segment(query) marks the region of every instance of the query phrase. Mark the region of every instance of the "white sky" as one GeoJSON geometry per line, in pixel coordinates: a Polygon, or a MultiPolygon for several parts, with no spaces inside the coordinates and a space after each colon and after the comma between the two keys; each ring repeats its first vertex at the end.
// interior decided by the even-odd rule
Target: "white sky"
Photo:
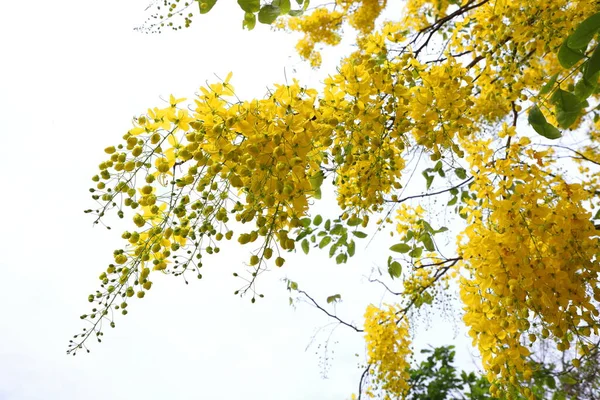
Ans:
{"type": "MultiPolygon", "coordinates": [[[[0,137],[4,150],[0,162],[3,191],[0,207],[3,212],[0,267],[0,400],[43,399],[239,399],[253,400],[288,399],[347,399],[356,389],[361,371],[356,365],[365,359],[362,336],[339,326],[328,343],[334,354],[325,380],[321,363],[330,328],[317,335],[310,349],[305,350],[316,330],[330,322],[320,311],[302,302],[290,308],[283,278],[292,278],[324,305],[326,296],[340,293],[344,301],[336,307],[341,318],[360,324],[365,305],[382,301],[382,288],[364,282],[374,266],[384,266],[391,242],[384,236],[365,250],[366,241],[357,243],[357,256],[346,265],[337,266],[322,253],[312,257],[290,256],[284,268],[262,276],[259,287],[267,297],[254,304],[233,295],[240,283],[230,274],[241,271],[249,253],[233,245],[205,263],[203,280],[185,285],[182,280],[168,276],[156,278],[153,288],[143,300],[130,302],[130,315],[116,319],[117,329],[106,331],[102,344],[90,342],[92,354],[64,355],[69,338],[83,327],[78,315],[88,312],[87,295],[98,287],[98,276],[112,260],[112,250],[123,246],[117,222],[112,231],[92,226],[92,218],[82,212],[94,205],[87,190],[108,145],[117,144],[128,129],[132,117],[161,104],[171,94],[191,98],[201,84],[233,71],[233,83],[240,98],[262,97],[269,85],[297,76],[304,83],[315,87],[328,70],[333,72],[342,50],[325,52],[322,71],[312,71],[294,55],[295,37],[260,26],[252,32],[241,31],[241,12],[233,2],[218,4],[209,15],[196,19],[189,30],[153,35],[136,33],[131,29],[145,20],[146,0],[89,2],[70,0],[29,0],[24,2],[4,0],[0,6],[0,137]]],[[[472,368],[470,352],[465,340],[455,341],[453,326],[432,315],[428,324],[421,323],[415,347],[457,343],[459,364],[472,368]]]]}

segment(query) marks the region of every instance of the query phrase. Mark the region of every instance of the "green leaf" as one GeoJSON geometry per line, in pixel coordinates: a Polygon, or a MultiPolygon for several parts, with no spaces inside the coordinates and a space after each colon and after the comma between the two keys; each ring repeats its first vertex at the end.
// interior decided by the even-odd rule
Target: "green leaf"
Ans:
{"type": "Polygon", "coordinates": [[[296,241],[300,241],[301,240],[310,234],[310,231],[305,230],[301,232],[300,233],[295,239],[296,241]]]}
{"type": "Polygon", "coordinates": [[[199,9],[201,14],[205,14],[209,12],[214,6],[216,4],[217,0],[199,0],[199,9]]]}
{"type": "Polygon", "coordinates": [[[261,7],[261,8],[258,14],[258,22],[265,24],[272,24],[280,14],[281,12],[280,8],[272,5],[265,5],[261,7]]]}
{"type": "Polygon", "coordinates": [[[592,94],[593,94],[597,87],[598,75],[593,80],[589,80],[584,76],[575,84],[574,93],[580,100],[584,100],[588,98],[592,94]]]}
{"type": "Polygon", "coordinates": [[[344,253],[340,253],[336,258],[336,263],[338,264],[345,263],[347,260],[347,255],[344,253]]]}
{"type": "Polygon", "coordinates": [[[423,244],[428,251],[435,251],[435,246],[433,241],[430,235],[428,234],[422,234],[419,239],[423,244]]]}
{"type": "Polygon", "coordinates": [[[320,225],[322,223],[323,219],[321,215],[317,215],[317,217],[316,215],[313,221],[313,224],[316,226],[320,225]]]}
{"type": "Polygon", "coordinates": [[[260,0],[237,0],[238,3],[241,8],[247,13],[253,13],[251,14],[258,12],[260,9],[260,0]]]}
{"type": "Polygon", "coordinates": [[[434,230],[430,224],[426,221],[422,219],[420,219],[419,221],[418,219],[418,224],[419,224],[424,227],[424,229],[428,232],[433,232],[434,230]]]}
{"type": "Polygon", "coordinates": [[[441,233],[445,232],[449,230],[447,227],[442,227],[437,230],[433,232],[435,233],[433,234],[441,233]]]}
{"type": "Polygon", "coordinates": [[[341,300],[341,295],[339,294],[334,294],[336,295],[328,296],[327,299],[327,303],[329,304],[337,302],[341,300]]]}
{"type": "Polygon", "coordinates": [[[325,222],[324,229],[328,231],[329,231],[331,226],[331,220],[329,219],[325,222]]]}
{"type": "Polygon", "coordinates": [[[428,189],[430,188],[434,178],[435,177],[430,175],[426,172],[428,171],[423,171],[422,174],[425,177],[426,181],[426,188],[428,189]]]}
{"type": "Polygon", "coordinates": [[[580,99],[572,93],[561,89],[557,89],[551,98],[551,102],[556,106],[556,117],[557,121],[562,128],[569,128],[576,120],[579,117],[582,107],[580,99]]]}
{"type": "Polygon", "coordinates": [[[305,254],[308,254],[309,252],[309,243],[307,239],[304,239],[301,244],[302,249],[305,254]]]}
{"type": "Polygon", "coordinates": [[[399,243],[390,247],[390,250],[396,252],[403,253],[407,253],[411,248],[408,244],[404,243],[399,243]]]}
{"type": "Polygon", "coordinates": [[[553,395],[552,400],[566,400],[566,395],[564,392],[560,391],[555,391],[553,395]]]}
{"type": "Polygon", "coordinates": [[[566,374],[562,375],[561,375],[559,379],[563,384],[572,385],[576,384],[578,382],[576,378],[575,379],[572,375],[566,374]]]}
{"type": "Polygon", "coordinates": [[[288,290],[298,290],[298,284],[296,282],[292,281],[288,281],[288,290]]]}
{"type": "MultiPolygon", "coordinates": [[[[313,195],[316,199],[320,199],[321,197],[321,192],[320,188],[323,182],[324,178],[324,173],[321,169],[319,171],[312,175],[309,179],[310,184],[313,191],[314,191],[313,195]]],[[[259,21],[260,19],[260,13],[259,15],[259,21]]]]}
{"type": "Polygon", "coordinates": [[[449,206],[455,205],[457,203],[458,199],[458,198],[459,197],[455,196],[446,204],[449,206]]]}
{"type": "Polygon", "coordinates": [[[363,232],[359,231],[352,231],[353,235],[357,237],[363,239],[361,238],[366,238],[367,236],[367,234],[363,232]]]}
{"type": "Polygon", "coordinates": [[[534,105],[529,112],[528,121],[535,131],[542,136],[551,139],[557,139],[561,137],[560,131],[555,127],[548,123],[546,119],[540,109],[535,105],[534,105]]]}
{"type": "Polygon", "coordinates": [[[600,219],[600,208],[595,214],[593,218],[592,219],[596,220],[600,219]]]}
{"type": "Polygon", "coordinates": [[[423,249],[424,248],[418,247],[410,251],[409,256],[413,258],[417,258],[421,257],[423,249]]]}
{"type": "Polygon", "coordinates": [[[402,268],[400,263],[396,261],[394,261],[389,264],[388,271],[389,275],[394,279],[395,278],[400,278],[402,273],[402,268]]]}
{"type": "Polygon", "coordinates": [[[302,218],[300,221],[302,225],[302,226],[306,228],[310,226],[311,221],[310,218],[302,218]]]}
{"type": "Polygon", "coordinates": [[[299,16],[303,15],[304,11],[302,10],[290,10],[288,14],[291,16],[296,17],[294,16],[299,16]]]}
{"type": "Polygon", "coordinates": [[[600,70],[600,45],[598,45],[590,57],[586,62],[586,67],[584,73],[584,77],[592,81],[597,84],[598,78],[596,75],[600,70]],[[594,78],[595,75],[595,80],[594,78]]]}
{"type": "Polygon", "coordinates": [[[466,170],[463,168],[456,168],[454,171],[458,178],[463,180],[466,179],[466,170]]]}
{"type": "Polygon", "coordinates": [[[312,194],[315,199],[320,200],[322,197],[322,193],[320,188],[314,189],[314,192],[312,194]]]}
{"type": "Polygon", "coordinates": [[[290,0],[276,0],[274,1],[273,1],[272,5],[279,7],[281,15],[289,13],[291,9],[291,5],[290,0]]]}
{"type": "Polygon", "coordinates": [[[580,50],[585,50],[595,34],[600,28],[600,13],[596,13],[585,20],[579,24],[573,33],[567,39],[568,46],[573,49],[580,50]]]}
{"type": "Polygon", "coordinates": [[[551,90],[556,82],[557,78],[558,78],[558,74],[556,74],[551,77],[551,78],[542,88],[539,93],[539,95],[543,95],[551,91],[551,90]]]}
{"type": "Polygon", "coordinates": [[[353,217],[348,219],[347,224],[349,226],[358,226],[362,221],[363,220],[357,217],[353,217]]]}
{"type": "Polygon", "coordinates": [[[325,247],[330,243],[332,239],[331,236],[326,236],[322,238],[318,246],[319,246],[320,250],[321,249],[325,247]]]}
{"type": "Polygon", "coordinates": [[[557,56],[560,63],[563,68],[569,69],[573,66],[584,57],[584,53],[581,51],[575,50],[569,47],[567,43],[568,41],[568,37],[563,43],[559,49],[557,56]]]}
{"type": "Polygon", "coordinates": [[[466,201],[470,200],[469,192],[466,190],[465,190],[461,192],[461,197],[460,195],[461,201],[462,202],[468,202],[466,201]]]}
{"type": "Polygon", "coordinates": [[[341,234],[344,229],[344,227],[340,224],[335,224],[333,228],[332,228],[330,232],[334,235],[338,235],[341,234]]]}
{"type": "Polygon", "coordinates": [[[352,257],[355,255],[355,243],[353,240],[349,242],[347,246],[347,251],[349,256],[352,257]]]}
{"type": "Polygon", "coordinates": [[[331,246],[330,249],[329,254],[329,258],[333,257],[333,256],[337,250],[340,246],[337,242],[331,246]]]}
{"type": "Polygon", "coordinates": [[[256,24],[256,16],[255,14],[246,12],[244,16],[243,24],[243,28],[250,30],[254,29],[254,28],[256,24]]]}

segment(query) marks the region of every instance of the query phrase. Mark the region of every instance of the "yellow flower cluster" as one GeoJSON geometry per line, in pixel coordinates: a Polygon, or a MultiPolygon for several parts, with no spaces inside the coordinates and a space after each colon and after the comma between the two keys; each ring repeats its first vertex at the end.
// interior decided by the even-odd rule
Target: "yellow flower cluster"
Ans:
{"type": "Polygon", "coordinates": [[[345,21],[364,35],[371,33],[375,27],[375,22],[387,4],[387,0],[337,0],[333,11],[321,6],[309,14],[278,20],[277,27],[303,33],[304,37],[297,43],[296,48],[300,56],[310,62],[313,67],[319,67],[322,61],[320,52],[315,49],[318,44],[335,45],[339,44],[341,40],[341,30],[345,21]]]}
{"type": "Polygon", "coordinates": [[[446,12],[449,6],[453,2],[449,0],[408,0],[405,7],[406,7],[405,17],[403,22],[407,28],[412,28],[416,30],[420,30],[428,26],[433,22],[446,16],[446,12]]]}
{"type": "Polygon", "coordinates": [[[292,17],[281,23],[292,31],[296,31],[304,33],[304,37],[297,43],[296,48],[300,56],[310,61],[312,67],[318,67],[321,63],[321,56],[319,52],[314,49],[316,45],[322,43],[329,45],[337,45],[341,40],[340,32],[345,15],[338,11],[330,11],[325,8],[318,8],[310,14],[297,17],[292,17]]]}
{"type": "MultiPolygon", "coordinates": [[[[320,167],[325,149],[332,144],[330,123],[317,122],[316,91],[301,88],[296,81],[291,85],[278,85],[268,98],[260,101],[229,103],[234,90],[229,83],[230,75],[225,81],[201,89],[194,112],[178,109],[177,104],[184,100],[171,97],[169,108],[149,110],[147,114],[136,119],[134,127],[124,137],[126,145],[106,148],[111,158],[100,165],[101,173],[92,179],[98,183],[93,196],[105,206],[96,212],[100,219],[109,208],[119,207],[119,216],[124,216],[123,207],[134,209],[133,221],[140,231],[126,232],[127,248],[115,251],[115,261],[100,278],[105,286],[113,282],[119,283],[106,294],[121,291],[131,296],[131,281],[146,290],[150,288],[147,263],[151,263],[153,269],[178,275],[193,267],[200,268],[202,253],[219,253],[218,241],[232,238],[233,232],[225,227],[231,216],[243,223],[255,221],[255,229],[237,236],[241,245],[263,239],[259,252],[251,256],[249,265],[258,269],[272,256],[276,247],[283,250],[293,250],[296,244],[288,235],[291,229],[300,226],[300,218],[306,215],[309,199],[317,189],[311,180],[315,175],[322,174],[320,167]],[[144,179],[145,184],[135,190],[134,179],[144,179]],[[185,250],[185,255],[174,256],[178,250],[185,250]],[[175,263],[171,269],[166,268],[174,257],[175,263]]],[[[279,255],[274,263],[280,267],[285,260],[279,255]]],[[[141,288],[137,296],[144,296],[141,288]]]]}
{"type": "MultiPolygon", "coordinates": [[[[539,0],[515,1],[500,0],[486,3],[463,14],[463,18],[455,22],[448,50],[453,54],[468,54],[472,61],[471,68],[477,79],[475,89],[480,94],[473,99],[472,113],[482,120],[496,121],[510,112],[514,101],[526,101],[531,94],[537,92],[546,78],[561,70],[555,54],[564,39],[579,22],[597,11],[597,6],[592,2],[581,0],[562,0],[547,2],[539,0]]],[[[438,4],[438,0],[426,2],[433,5],[438,4]]]]}
{"type": "Polygon", "coordinates": [[[421,221],[426,211],[419,204],[415,207],[409,205],[403,202],[398,208],[396,218],[396,230],[400,236],[400,237],[405,238],[407,235],[408,231],[412,230],[413,232],[421,230],[423,228],[417,223],[421,221]]]}
{"type": "Polygon", "coordinates": [[[374,367],[375,386],[386,392],[394,398],[403,398],[408,391],[409,367],[408,358],[412,355],[411,342],[409,336],[409,326],[405,316],[398,316],[401,312],[397,306],[388,305],[386,310],[370,305],[366,308],[364,329],[368,355],[368,362],[374,367]]]}
{"type": "Polygon", "coordinates": [[[335,138],[332,153],[337,169],[338,202],[343,207],[355,207],[362,209],[380,206],[383,202],[383,194],[400,187],[399,180],[405,164],[400,152],[404,149],[404,140],[396,131],[394,124],[386,114],[386,105],[391,109],[395,108],[396,99],[384,94],[394,90],[394,80],[390,68],[378,66],[366,60],[359,64],[348,61],[342,64],[338,74],[329,78],[325,82],[324,94],[321,106],[323,113],[335,124],[335,138]]]}
{"type": "Polygon", "coordinates": [[[434,277],[432,275],[430,270],[426,268],[418,268],[413,272],[408,274],[403,281],[403,294],[411,296],[420,296],[424,289],[432,285],[434,281],[434,277]]]}
{"type": "MultiPolygon", "coordinates": [[[[323,224],[324,243],[347,226],[367,225],[368,216],[397,201],[406,167],[422,153],[442,166],[436,172],[449,188],[426,196],[449,192],[467,226],[457,242],[458,256],[442,259],[433,242],[434,230],[423,220],[424,208],[400,206],[395,228],[403,241],[396,250],[410,257],[415,271],[405,274],[401,303],[413,306],[429,301],[433,295],[423,289],[446,279],[444,274],[459,276],[465,321],[480,352],[496,397],[517,390],[530,399],[533,394],[522,384],[534,374],[527,360],[531,343],[538,338],[553,339],[559,352],[575,345],[583,358],[592,335],[598,335],[600,289],[598,283],[600,242],[589,211],[598,207],[600,172],[590,166],[599,165],[600,122],[594,123],[584,144],[578,141],[575,151],[562,148],[581,164],[577,179],[564,173],[555,153],[516,133],[520,115],[535,98],[551,123],[556,118],[540,86],[560,69],[556,49],[580,21],[597,11],[598,3],[582,0],[466,1],[408,0],[406,19],[374,26],[386,4],[386,0],[338,0],[332,10],[320,6],[308,14],[284,20],[281,25],[305,35],[296,48],[315,66],[320,65],[319,44],[337,45],[345,22],[358,31],[356,50],[341,62],[336,73],[327,78],[320,93],[296,83],[275,86],[265,99],[238,101],[228,78],[202,88],[192,111],[179,106],[184,99],[170,98],[167,107],[151,109],[134,121],[122,144],[106,148],[108,159],[100,164],[92,195],[99,202],[98,221],[111,209],[132,218],[136,230],[124,232],[125,248],[114,251],[114,261],[100,277],[103,289],[88,297],[102,309],[93,308],[96,325],[120,297],[143,296],[151,287],[152,270],[181,275],[194,268],[199,278],[204,255],[220,252],[219,241],[234,239],[255,246],[247,263],[251,273],[249,288],[270,259],[282,267],[285,251],[295,250],[299,229],[312,230],[309,209],[324,179],[332,179],[342,216],[337,222],[323,224]],[[442,38],[445,46],[438,54],[429,50],[442,38]],[[233,219],[246,227],[227,225],[233,219]]],[[[397,305],[381,310],[370,305],[365,314],[366,341],[377,387],[395,398],[406,395],[410,339],[403,306],[397,305]]],[[[558,84],[569,86],[576,79],[563,72],[558,84]]],[[[347,233],[339,234],[336,246],[341,247],[347,233]]],[[[126,301],[113,307],[126,313],[126,301]]],[[[578,121],[589,121],[592,111],[578,121]]]]}
{"type": "MultiPolygon", "coordinates": [[[[600,296],[597,284],[600,267],[596,262],[600,248],[596,229],[590,220],[591,215],[586,206],[594,195],[578,184],[569,184],[558,176],[545,172],[552,152],[536,151],[527,147],[530,139],[522,138],[507,149],[507,158],[492,159],[493,153],[484,141],[465,143],[475,180],[471,189],[477,194],[477,200],[470,200],[464,210],[468,216],[468,225],[459,243],[459,251],[469,275],[461,278],[461,297],[465,305],[465,322],[470,328],[470,334],[481,352],[488,377],[494,384],[492,392],[497,395],[510,386],[520,389],[523,395],[534,398],[529,389],[520,387],[520,379],[529,380],[532,373],[524,359],[531,353],[524,343],[524,334],[530,332],[529,339],[552,337],[556,341],[559,352],[568,349],[574,339],[584,350],[591,335],[598,335],[598,311],[595,305],[600,296]]],[[[509,129],[508,136],[516,133],[509,129]]]]}
{"type": "MultiPolygon", "coordinates": [[[[457,148],[453,140],[457,135],[463,137],[468,135],[474,130],[470,108],[472,104],[471,97],[472,89],[472,78],[467,75],[467,70],[453,59],[441,64],[433,66],[427,68],[415,59],[411,59],[410,64],[417,73],[419,85],[415,85],[410,89],[414,99],[411,103],[410,116],[415,122],[412,131],[414,137],[417,143],[433,151],[433,160],[440,159],[442,150],[450,147],[457,148]]],[[[413,80],[409,78],[409,83],[413,80]]]]}
{"type": "Polygon", "coordinates": [[[344,10],[344,13],[349,15],[348,20],[351,26],[364,35],[373,31],[375,27],[375,21],[379,16],[387,4],[387,0],[338,0],[337,4],[344,10]]]}

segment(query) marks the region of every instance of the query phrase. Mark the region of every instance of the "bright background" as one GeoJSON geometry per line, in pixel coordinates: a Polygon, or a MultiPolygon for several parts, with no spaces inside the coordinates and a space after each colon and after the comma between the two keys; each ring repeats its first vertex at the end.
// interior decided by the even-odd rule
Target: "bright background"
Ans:
{"type": "MultiPolygon", "coordinates": [[[[340,293],[343,300],[335,310],[341,318],[361,326],[364,307],[370,302],[394,301],[377,285],[366,281],[384,267],[391,239],[382,234],[366,248],[366,240],[357,242],[357,255],[345,265],[337,266],[324,253],[290,255],[284,268],[261,276],[258,288],[267,296],[253,304],[232,294],[242,284],[231,275],[242,270],[249,253],[233,244],[205,263],[203,279],[186,285],[181,279],[168,276],[153,278],[155,285],[144,299],[130,302],[130,315],[116,319],[117,329],[107,330],[102,344],[89,342],[92,352],[65,357],[68,340],[84,326],[77,316],[90,310],[87,295],[99,287],[98,276],[112,260],[112,250],[122,246],[121,227],[113,217],[113,231],[91,226],[93,218],[82,211],[95,206],[87,190],[108,145],[116,144],[131,125],[131,118],[155,106],[163,107],[170,94],[191,99],[201,85],[233,72],[233,83],[240,98],[262,97],[270,85],[297,77],[306,85],[317,87],[328,71],[333,72],[341,55],[349,51],[348,45],[325,51],[322,70],[312,71],[293,53],[296,37],[261,26],[251,32],[241,31],[242,13],[234,2],[220,2],[209,15],[196,18],[190,29],[151,36],[132,30],[146,19],[147,0],[89,2],[70,0],[3,1],[0,7],[0,135],[3,151],[0,160],[2,227],[0,231],[0,400],[41,399],[241,399],[252,400],[346,399],[356,391],[365,354],[362,337],[342,325],[336,328],[322,312],[300,300],[290,308],[284,278],[291,278],[323,305],[327,296],[340,293]]],[[[419,330],[414,340],[417,350],[428,345],[457,344],[459,366],[474,369],[474,359],[457,313],[460,307],[450,300],[445,314],[423,313],[413,321],[419,330]]],[[[325,199],[319,207],[334,218],[338,211],[325,199]]]]}

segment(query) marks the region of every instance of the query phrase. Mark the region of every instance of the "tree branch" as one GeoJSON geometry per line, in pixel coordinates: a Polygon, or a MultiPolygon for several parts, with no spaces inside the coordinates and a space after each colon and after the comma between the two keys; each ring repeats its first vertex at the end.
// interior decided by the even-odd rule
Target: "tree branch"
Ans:
{"type": "Polygon", "coordinates": [[[346,326],[351,328],[357,332],[363,332],[363,330],[358,328],[355,326],[342,320],[338,317],[330,313],[322,307],[309,295],[304,291],[302,290],[297,290],[297,291],[305,296],[320,310],[330,317],[336,320],[340,323],[346,326]]]}
{"type": "Polygon", "coordinates": [[[433,196],[447,192],[448,192],[452,190],[457,189],[462,186],[473,181],[474,177],[469,177],[469,178],[455,186],[435,192],[430,193],[426,193],[418,195],[409,196],[395,201],[390,199],[385,199],[386,202],[390,202],[399,204],[411,199],[419,198],[423,198],[433,196]]]}

